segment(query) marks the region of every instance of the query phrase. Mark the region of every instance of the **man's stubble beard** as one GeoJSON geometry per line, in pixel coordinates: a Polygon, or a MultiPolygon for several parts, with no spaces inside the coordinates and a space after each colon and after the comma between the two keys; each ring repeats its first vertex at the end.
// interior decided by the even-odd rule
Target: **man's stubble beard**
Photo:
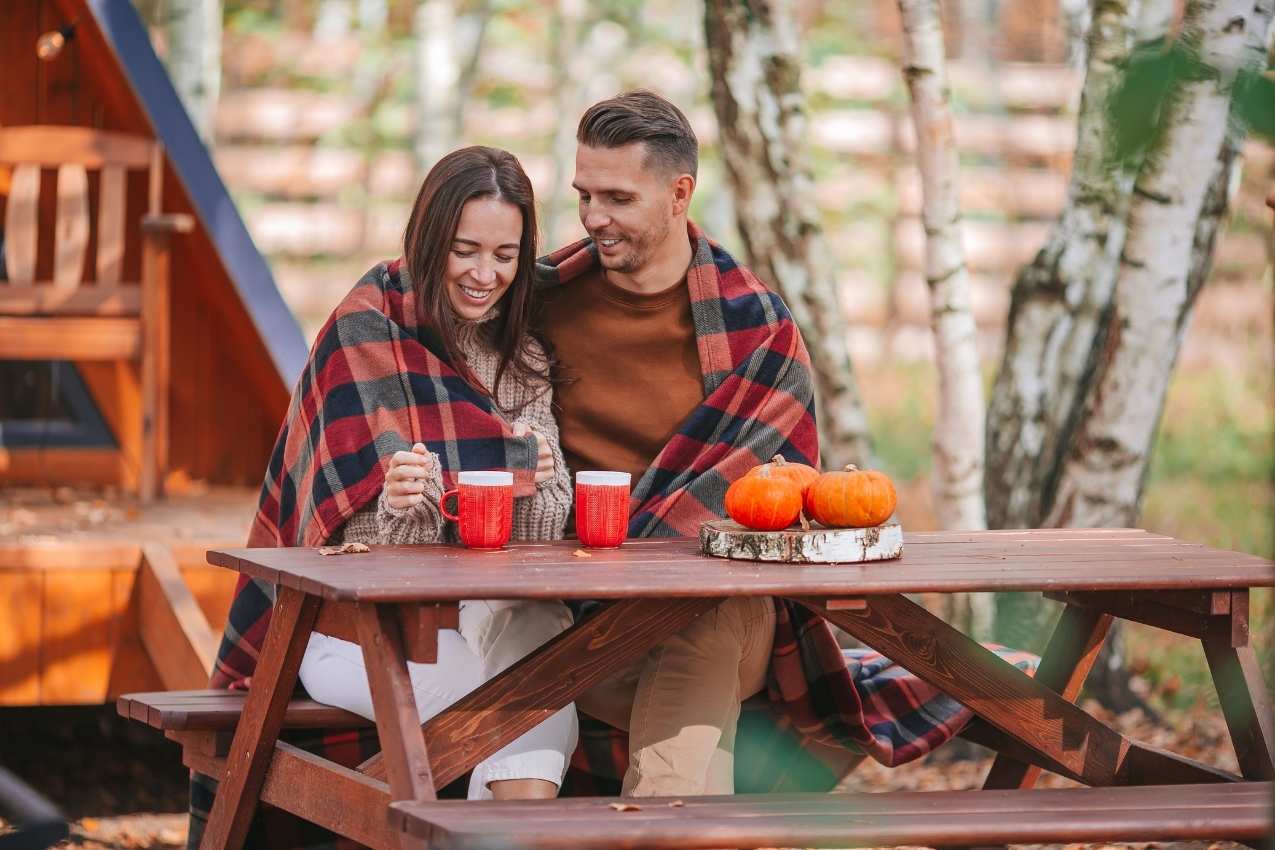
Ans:
{"type": "Polygon", "coordinates": [[[599,253],[599,257],[604,269],[623,274],[634,274],[645,266],[650,260],[657,246],[663,244],[666,240],[672,224],[666,220],[662,225],[658,224],[654,225],[643,232],[631,244],[633,249],[621,257],[619,261],[612,265],[607,265],[599,253]]]}

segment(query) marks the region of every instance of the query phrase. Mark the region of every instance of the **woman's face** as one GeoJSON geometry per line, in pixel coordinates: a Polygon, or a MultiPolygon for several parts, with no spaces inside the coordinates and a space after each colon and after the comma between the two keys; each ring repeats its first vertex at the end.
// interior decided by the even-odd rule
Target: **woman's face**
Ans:
{"type": "Polygon", "coordinates": [[[478,320],[497,303],[511,285],[517,271],[523,221],[520,209],[507,201],[492,197],[470,199],[464,206],[450,248],[444,274],[444,284],[449,303],[457,316],[467,320],[478,320]]]}

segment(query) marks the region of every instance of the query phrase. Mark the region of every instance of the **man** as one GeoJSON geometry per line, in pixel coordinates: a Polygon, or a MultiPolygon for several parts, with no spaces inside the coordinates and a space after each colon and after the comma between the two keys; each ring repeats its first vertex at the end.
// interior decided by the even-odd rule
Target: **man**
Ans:
{"type": "MultiPolygon", "coordinates": [[[[692,458],[679,451],[676,440],[707,398],[728,362],[705,371],[696,309],[721,300],[718,272],[710,244],[687,219],[696,183],[698,144],[683,112],[656,94],[638,90],[594,105],[580,119],[574,185],[588,240],[552,255],[547,266],[556,285],[544,291],[541,328],[558,365],[557,414],[565,459],[572,470],[607,469],[631,472],[638,509],[630,529],[632,535],[694,534],[699,521],[721,515],[725,478],[721,469],[699,467],[717,485],[698,498],[687,493],[692,458]],[[684,478],[670,489],[667,479],[684,478]]],[[[742,701],[764,688],[775,631],[775,606],[769,598],[734,598],[700,618],[626,670],[585,694],[577,703],[584,712],[629,732],[630,761],[621,786],[624,795],[643,796],[733,793],[733,739],[742,701]]],[[[818,456],[810,414],[812,395],[805,349],[781,302],[745,270],[735,269],[771,306],[791,349],[785,374],[776,376],[796,439],[772,427],[756,445],[717,440],[724,453],[737,449],[736,474],[782,450],[808,463],[818,456]]],[[[736,410],[742,421],[762,411],[736,410]]]]}

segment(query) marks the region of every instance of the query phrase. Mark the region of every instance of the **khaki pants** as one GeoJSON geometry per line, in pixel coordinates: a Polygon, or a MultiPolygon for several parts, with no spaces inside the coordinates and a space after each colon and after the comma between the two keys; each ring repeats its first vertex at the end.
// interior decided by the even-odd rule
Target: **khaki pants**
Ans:
{"type": "Polygon", "coordinates": [[[742,701],[764,688],[772,648],[775,620],[774,604],[769,597],[737,597],[704,614],[631,666],[592,688],[576,701],[580,710],[630,733],[630,764],[621,789],[624,796],[666,796],[734,793],[734,742],[742,701]]]}

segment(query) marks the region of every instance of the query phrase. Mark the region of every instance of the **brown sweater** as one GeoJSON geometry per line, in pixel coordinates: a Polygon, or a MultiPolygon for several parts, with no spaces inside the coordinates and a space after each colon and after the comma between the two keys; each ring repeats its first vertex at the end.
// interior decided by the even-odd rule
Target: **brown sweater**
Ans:
{"type": "Polygon", "coordinates": [[[703,399],[703,385],[686,278],[667,290],[651,294],[638,294],[611,284],[600,270],[544,293],[539,328],[551,347],[562,383],[556,387],[555,406],[566,463],[573,470],[614,470],[631,472],[633,487],[669,439],[703,399]]]}
{"type": "MultiPolygon", "coordinates": [[[[563,537],[573,499],[570,476],[559,445],[557,425],[551,410],[552,393],[544,386],[523,388],[508,372],[500,385],[496,400],[497,406],[511,422],[524,422],[549,439],[554,461],[554,478],[538,485],[535,494],[514,499],[513,534],[514,540],[555,540],[563,537]]],[[[437,455],[430,453],[425,464],[433,469],[433,475],[425,480],[424,500],[411,508],[398,511],[388,505],[384,488],[379,497],[351,517],[332,542],[355,542],[391,544],[414,544],[456,540],[455,523],[445,520],[438,509],[438,498],[442,495],[443,487],[437,455]]],[[[493,311],[479,321],[461,323],[457,340],[469,366],[485,387],[493,386],[499,355],[489,341],[484,326],[495,315],[493,311]]],[[[541,346],[533,340],[531,344],[532,362],[540,371],[548,371],[547,359],[541,346]]]]}

